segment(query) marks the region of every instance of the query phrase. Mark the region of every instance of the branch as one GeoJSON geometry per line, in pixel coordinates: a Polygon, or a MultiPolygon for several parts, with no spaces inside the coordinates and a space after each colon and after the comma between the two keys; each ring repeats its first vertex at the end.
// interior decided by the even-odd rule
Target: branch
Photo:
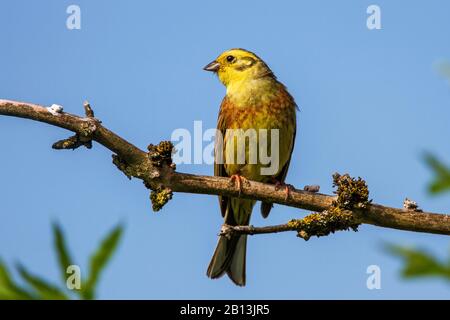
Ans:
{"type": "Polygon", "coordinates": [[[244,226],[232,226],[224,224],[221,229],[220,236],[230,237],[233,234],[245,234],[249,235],[273,233],[292,231],[296,231],[298,237],[308,240],[312,236],[325,236],[340,230],[350,230],[357,231],[359,223],[355,219],[351,211],[331,210],[318,213],[313,213],[301,219],[294,219],[285,224],[264,227],[244,226]]]}
{"type": "MultiPolygon", "coordinates": [[[[238,197],[265,201],[302,209],[321,212],[318,221],[325,217],[330,217],[329,212],[339,213],[344,212],[351,221],[346,225],[347,229],[362,223],[383,227],[403,230],[439,234],[450,235],[450,215],[417,211],[409,209],[401,209],[368,203],[361,207],[354,203],[348,209],[335,205],[340,196],[335,196],[299,190],[291,190],[288,198],[283,190],[278,190],[272,185],[252,181],[242,185],[242,189],[238,190],[227,178],[195,175],[177,172],[170,158],[171,144],[166,142],[155,146],[150,144],[148,153],[143,151],[103,126],[99,120],[93,117],[92,108],[86,108],[86,117],[82,117],[60,111],[56,112],[39,105],[28,103],[4,100],[0,100],[0,115],[13,116],[43,122],[72,131],[76,136],[57,142],[53,147],[74,148],[84,145],[88,146],[93,139],[113,152],[113,163],[130,178],[134,177],[143,180],[146,186],[153,190],[151,196],[154,209],[159,210],[171,197],[173,192],[219,195],[238,197]]],[[[299,220],[293,220],[298,223],[290,222],[286,225],[260,228],[248,227],[234,227],[236,232],[251,234],[298,230],[299,236],[305,225],[297,224],[311,216],[311,215],[299,220]]]]}

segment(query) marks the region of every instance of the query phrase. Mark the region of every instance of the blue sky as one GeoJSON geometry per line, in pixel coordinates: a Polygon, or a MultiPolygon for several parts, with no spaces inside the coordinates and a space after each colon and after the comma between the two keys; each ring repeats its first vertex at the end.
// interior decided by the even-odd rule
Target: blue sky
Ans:
{"type": "MultiPolygon", "coordinates": [[[[3,1],[0,5],[1,72],[0,83],[1,98],[45,104],[59,103],[70,113],[82,113],[82,100],[88,99],[105,125],[142,148],[168,138],[176,127],[192,130],[195,119],[203,121],[204,128],[215,128],[219,104],[225,91],[217,79],[201,69],[225,49],[241,47],[254,51],[266,61],[296,99],[301,110],[298,115],[299,128],[288,181],[298,187],[308,184],[320,184],[322,192],[331,193],[331,176],[334,171],[365,177],[374,202],[399,207],[407,195],[429,211],[448,212],[450,196],[430,197],[425,189],[432,176],[422,161],[423,151],[431,151],[450,164],[449,147],[450,91],[448,83],[435,71],[434,64],[450,58],[448,1],[277,1],[188,1],[99,1],[3,1]],[[81,30],[67,30],[65,9],[73,3],[81,7],[81,30]],[[366,9],[372,3],[381,7],[382,30],[367,30],[366,9]]],[[[96,144],[92,150],[56,151],[50,148],[52,143],[69,135],[64,130],[25,120],[0,117],[0,255],[9,265],[19,260],[40,275],[57,280],[58,272],[51,245],[51,221],[58,220],[66,230],[72,250],[83,271],[87,266],[87,258],[107,231],[120,221],[126,224],[125,236],[118,251],[101,280],[99,298],[153,299],[218,298],[224,299],[259,298],[269,299],[356,298],[368,299],[415,298],[450,298],[450,286],[438,280],[418,280],[406,282],[399,277],[400,262],[385,253],[382,248],[384,242],[424,247],[444,258],[448,253],[450,242],[447,237],[392,230],[363,225],[358,233],[344,232],[306,242],[295,237],[294,233],[255,236],[249,239],[247,255],[247,287],[237,288],[227,279],[211,280],[204,275],[222,222],[216,197],[179,194],[159,213],[152,213],[147,191],[138,180],[129,181],[112,165],[110,151],[96,144]],[[381,266],[381,290],[368,290],[366,268],[373,264],[381,266]]],[[[296,209],[276,206],[268,220],[262,220],[257,207],[251,224],[264,225],[281,223],[306,214],[296,209]]],[[[179,165],[179,171],[212,175],[213,167],[208,165],[179,165]]]]}

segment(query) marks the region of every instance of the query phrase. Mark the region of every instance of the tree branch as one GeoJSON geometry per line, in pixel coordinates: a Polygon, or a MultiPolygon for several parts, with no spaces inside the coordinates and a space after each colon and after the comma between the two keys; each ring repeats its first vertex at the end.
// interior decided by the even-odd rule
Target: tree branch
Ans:
{"type": "MultiPolygon", "coordinates": [[[[100,121],[93,116],[92,109],[85,106],[86,112],[86,117],[82,117],[60,111],[54,112],[45,107],[35,104],[5,100],[0,100],[0,115],[19,117],[42,122],[69,130],[75,133],[74,137],[60,141],[53,147],[70,148],[76,148],[83,145],[88,146],[91,140],[98,142],[114,153],[113,160],[117,167],[129,177],[133,177],[143,180],[146,186],[153,190],[151,197],[155,210],[159,210],[171,197],[173,192],[232,196],[265,201],[307,210],[323,212],[318,218],[319,222],[332,211],[338,198],[334,196],[298,190],[292,190],[287,200],[283,190],[276,190],[273,185],[256,182],[252,181],[243,185],[240,191],[227,178],[195,175],[176,172],[170,158],[171,149],[168,144],[161,143],[157,146],[150,145],[148,153],[143,151],[103,126],[100,121]]],[[[383,227],[411,231],[450,235],[450,215],[393,208],[376,204],[368,204],[360,208],[356,206],[345,210],[346,218],[351,216],[351,223],[342,229],[348,229],[357,224],[362,223],[383,227]]],[[[285,225],[259,228],[251,227],[233,227],[235,232],[250,234],[268,233],[286,231],[298,231],[300,236],[305,226],[299,223],[312,215],[300,220],[294,220],[297,224],[291,222],[285,225]]],[[[321,235],[312,233],[307,235],[321,235]]]]}

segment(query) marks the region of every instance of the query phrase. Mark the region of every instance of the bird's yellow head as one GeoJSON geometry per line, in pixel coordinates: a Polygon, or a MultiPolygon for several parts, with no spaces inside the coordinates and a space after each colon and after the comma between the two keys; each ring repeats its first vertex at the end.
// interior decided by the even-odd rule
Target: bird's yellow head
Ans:
{"type": "Polygon", "coordinates": [[[243,81],[252,80],[268,76],[274,78],[273,73],[264,61],[260,59],[257,55],[249,51],[242,49],[232,49],[222,53],[213,61],[203,68],[207,71],[216,72],[221,82],[227,87],[231,84],[235,84],[243,81]]]}

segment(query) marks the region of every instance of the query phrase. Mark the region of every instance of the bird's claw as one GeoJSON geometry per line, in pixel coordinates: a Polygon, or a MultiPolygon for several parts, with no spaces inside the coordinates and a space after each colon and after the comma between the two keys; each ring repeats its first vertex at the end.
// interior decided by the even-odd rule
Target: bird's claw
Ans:
{"type": "Polygon", "coordinates": [[[247,179],[244,177],[240,175],[236,174],[230,176],[230,183],[234,183],[236,184],[239,191],[239,196],[240,196],[242,189],[243,184],[245,183],[249,183],[247,179]]]}
{"type": "Polygon", "coordinates": [[[275,184],[275,190],[278,191],[282,188],[284,188],[285,198],[285,200],[288,200],[291,191],[295,191],[295,189],[293,185],[284,183],[285,182],[276,181],[275,184]]]}

